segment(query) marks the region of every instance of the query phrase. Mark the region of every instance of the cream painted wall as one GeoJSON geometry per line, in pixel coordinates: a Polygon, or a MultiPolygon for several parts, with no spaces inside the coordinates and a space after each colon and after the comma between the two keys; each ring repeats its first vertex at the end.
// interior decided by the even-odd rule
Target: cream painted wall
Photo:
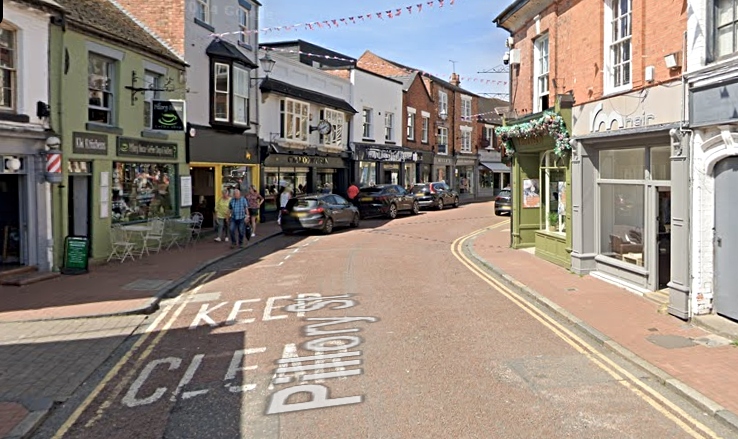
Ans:
{"type": "Polygon", "coordinates": [[[372,124],[373,138],[378,144],[385,143],[385,114],[391,111],[394,115],[394,137],[391,143],[392,146],[402,146],[405,137],[403,115],[403,84],[359,70],[353,69],[351,75],[351,80],[354,87],[354,95],[351,102],[358,112],[353,119],[353,125],[352,142],[362,142],[363,126],[363,108],[371,108],[373,119],[372,124]]]}

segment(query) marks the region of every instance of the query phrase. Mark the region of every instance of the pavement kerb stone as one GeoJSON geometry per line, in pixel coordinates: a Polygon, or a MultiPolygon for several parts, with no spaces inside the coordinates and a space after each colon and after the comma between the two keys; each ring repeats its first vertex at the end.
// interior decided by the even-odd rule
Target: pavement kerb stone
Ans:
{"type": "Polygon", "coordinates": [[[40,399],[39,398],[21,400],[19,403],[27,409],[28,413],[21,422],[16,425],[9,433],[5,435],[2,439],[24,439],[29,437],[43,421],[47,417],[51,410],[53,405],[52,401],[44,398],[40,399]]]}
{"type": "Polygon", "coordinates": [[[582,321],[561,307],[539,293],[533,290],[481,257],[472,246],[477,237],[473,237],[465,243],[462,249],[467,255],[472,257],[477,265],[482,266],[496,279],[512,290],[531,301],[539,304],[555,313],[564,320],[573,325],[596,341],[604,347],[645,371],[660,383],[686,400],[703,410],[726,426],[738,432],[738,416],[734,413],[725,409],[719,404],[645,360],[582,321]]]}

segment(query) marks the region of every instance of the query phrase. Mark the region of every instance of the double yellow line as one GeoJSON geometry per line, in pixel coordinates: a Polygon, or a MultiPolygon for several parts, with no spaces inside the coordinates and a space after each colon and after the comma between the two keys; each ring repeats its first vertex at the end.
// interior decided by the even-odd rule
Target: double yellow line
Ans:
{"type": "Polygon", "coordinates": [[[664,416],[672,421],[694,438],[719,438],[716,433],[647,385],[641,380],[615,363],[589,343],[578,336],[553,318],[524,299],[522,295],[511,290],[475,263],[464,253],[464,248],[477,237],[509,223],[509,219],[502,222],[473,232],[454,241],[451,246],[452,254],[469,270],[487,284],[495,291],[508,299],[535,319],[552,332],[611,376],[618,382],[630,390],[664,416]]]}

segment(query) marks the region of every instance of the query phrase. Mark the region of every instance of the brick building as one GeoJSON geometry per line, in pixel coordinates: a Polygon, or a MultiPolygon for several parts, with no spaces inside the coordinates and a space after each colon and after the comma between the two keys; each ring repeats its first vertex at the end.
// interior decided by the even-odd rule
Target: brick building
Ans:
{"type": "Polygon", "coordinates": [[[683,120],[684,99],[681,84],[681,62],[688,14],[681,3],[665,4],[640,0],[527,1],[517,0],[497,16],[495,23],[510,32],[508,56],[511,67],[511,105],[515,113],[500,132],[505,135],[516,167],[514,174],[514,242],[520,247],[535,246],[537,254],[569,267],[577,274],[589,273],[639,292],[669,289],[671,314],[686,317],[688,310],[688,229],[689,169],[683,141],[676,139],[683,120]]]}

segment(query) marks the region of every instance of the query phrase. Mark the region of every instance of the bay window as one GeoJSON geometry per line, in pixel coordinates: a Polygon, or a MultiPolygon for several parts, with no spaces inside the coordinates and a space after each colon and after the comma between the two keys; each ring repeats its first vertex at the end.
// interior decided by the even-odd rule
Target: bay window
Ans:
{"type": "Polygon", "coordinates": [[[212,91],[211,96],[212,102],[211,123],[218,125],[233,125],[244,127],[249,125],[249,112],[250,74],[246,68],[236,63],[225,61],[221,62],[215,61],[212,65],[212,91]]]}
{"type": "Polygon", "coordinates": [[[230,86],[230,69],[228,64],[219,63],[215,63],[214,68],[214,97],[213,101],[214,107],[214,119],[217,121],[230,122],[230,108],[229,104],[230,86]]]}
{"type": "Polygon", "coordinates": [[[233,70],[234,77],[233,80],[233,105],[234,109],[233,122],[235,124],[248,125],[248,107],[249,99],[248,95],[249,91],[249,71],[234,65],[233,70]]]}

